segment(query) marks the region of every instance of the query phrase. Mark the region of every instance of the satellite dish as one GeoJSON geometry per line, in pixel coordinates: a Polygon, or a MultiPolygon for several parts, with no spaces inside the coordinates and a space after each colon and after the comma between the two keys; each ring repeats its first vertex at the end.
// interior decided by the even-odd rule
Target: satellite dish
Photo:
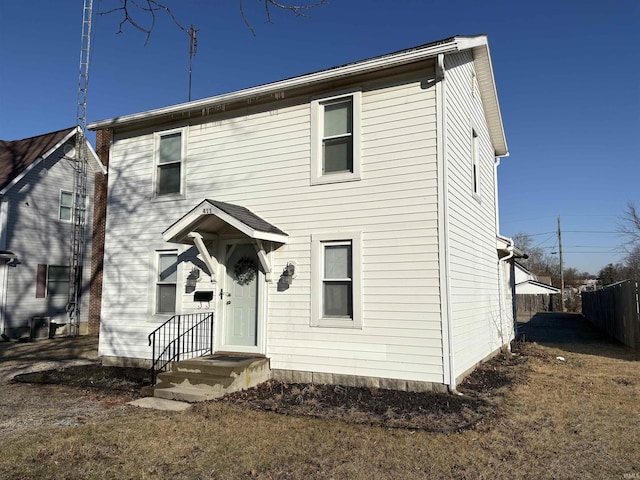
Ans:
{"type": "Polygon", "coordinates": [[[71,144],[68,143],[63,146],[63,152],[65,156],[69,154],[74,148],[71,144]]]}

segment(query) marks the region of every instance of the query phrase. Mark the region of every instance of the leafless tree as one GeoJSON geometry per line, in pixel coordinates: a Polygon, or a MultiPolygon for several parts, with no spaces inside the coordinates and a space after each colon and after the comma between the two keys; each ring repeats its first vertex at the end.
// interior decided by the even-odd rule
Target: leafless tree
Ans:
{"type": "Polygon", "coordinates": [[[620,218],[619,227],[619,231],[623,234],[626,239],[626,246],[631,249],[640,243],[640,214],[634,202],[628,201],[626,210],[620,218]]]}
{"type": "MultiPolygon", "coordinates": [[[[189,30],[177,18],[168,2],[155,0],[118,0],[121,5],[100,13],[100,15],[117,14],[121,16],[117,33],[122,33],[124,25],[130,25],[146,35],[145,45],[149,40],[156,23],[157,14],[167,14],[177,27],[189,35],[189,30]]],[[[263,9],[266,23],[272,23],[272,12],[276,10],[286,11],[297,17],[306,17],[308,10],[327,4],[327,0],[320,0],[299,4],[291,4],[275,0],[257,0],[263,9]]],[[[244,0],[237,0],[240,14],[243,21],[254,36],[255,31],[248,17],[244,0]]]]}

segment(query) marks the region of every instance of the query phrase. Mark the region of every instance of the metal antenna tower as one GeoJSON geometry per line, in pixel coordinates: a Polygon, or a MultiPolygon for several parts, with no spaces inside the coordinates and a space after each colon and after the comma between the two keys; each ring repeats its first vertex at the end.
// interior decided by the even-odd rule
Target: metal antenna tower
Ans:
{"type": "Polygon", "coordinates": [[[86,127],[86,107],[89,72],[89,63],[91,35],[93,0],[84,0],[83,11],[81,45],[80,54],[76,124],[77,130],[75,139],[74,174],[74,203],[69,266],[70,284],[67,308],[69,330],[69,334],[74,336],[79,333],[80,311],[80,301],[82,286],[82,271],[85,237],[86,206],[88,153],[86,147],[85,137],[86,127]]]}

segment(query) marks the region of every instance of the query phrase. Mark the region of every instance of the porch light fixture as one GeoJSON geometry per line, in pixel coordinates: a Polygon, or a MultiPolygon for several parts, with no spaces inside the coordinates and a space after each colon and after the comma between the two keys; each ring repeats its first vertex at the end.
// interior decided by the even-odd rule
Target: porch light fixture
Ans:
{"type": "Polygon", "coordinates": [[[295,277],[295,266],[296,268],[295,262],[288,262],[286,267],[284,269],[282,274],[282,278],[283,282],[287,285],[291,285],[293,280],[295,277]]]}
{"type": "Polygon", "coordinates": [[[195,288],[197,284],[198,279],[200,275],[200,270],[196,268],[193,268],[189,274],[189,275],[186,280],[186,286],[190,288],[195,288]]]}

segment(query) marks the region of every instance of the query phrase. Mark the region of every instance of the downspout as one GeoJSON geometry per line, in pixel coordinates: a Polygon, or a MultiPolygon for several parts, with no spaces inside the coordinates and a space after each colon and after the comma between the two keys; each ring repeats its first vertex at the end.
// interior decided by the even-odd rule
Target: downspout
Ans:
{"type": "Polygon", "coordinates": [[[447,106],[446,101],[445,66],[445,54],[439,54],[437,58],[437,84],[439,88],[439,97],[437,101],[439,108],[439,125],[437,142],[439,146],[441,170],[440,172],[442,180],[440,184],[442,190],[440,214],[441,222],[439,226],[441,233],[439,244],[441,253],[440,258],[442,263],[440,270],[441,296],[444,296],[444,302],[441,302],[443,324],[446,323],[446,329],[443,325],[443,334],[446,330],[447,340],[443,343],[447,349],[449,388],[450,393],[461,395],[457,390],[454,357],[454,335],[451,314],[452,308],[450,290],[449,232],[448,169],[446,151],[447,140],[446,115],[447,106]]]}
{"type": "MultiPolygon", "coordinates": [[[[6,329],[6,314],[6,304],[8,272],[8,261],[4,260],[0,268],[0,332],[4,337],[6,329]]],[[[8,215],[8,203],[5,202],[4,195],[0,194],[0,250],[4,252],[7,248],[7,237],[8,215]]]]}
{"type": "MultiPolygon", "coordinates": [[[[509,253],[507,256],[498,259],[497,265],[498,269],[499,291],[499,315],[500,327],[502,330],[504,323],[503,319],[504,313],[504,298],[505,294],[504,287],[505,285],[502,264],[508,262],[515,257],[515,244],[513,238],[503,237],[508,243],[507,249],[509,253]]],[[[501,162],[501,157],[496,157],[494,164],[494,197],[495,213],[496,235],[499,235],[500,228],[499,225],[499,211],[497,170],[501,162]]],[[[516,322],[516,315],[512,308],[513,322],[516,322]]],[[[512,298],[515,293],[512,286],[510,285],[512,292],[512,298]]],[[[510,343],[509,341],[508,348],[510,352],[510,343]]]]}
{"type": "MultiPolygon", "coordinates": [[[[510,238],[504,237],[508,242],[507,250],[510,251],[508,255],[498,260],[498,268],[499,290],[499,314],[500,328],[503,328],[504,323],[503,318],[504,312],[503,308],[504,284],[503,271],[502,264],[509,262],[513,258],[515,254],[514,247],[514,241],[510,238]]],[[[510,352],[510,341],[508,347],[510,352]]],[[[501,348],[505,345],[501,345],[500,349],[501,348]]]]}

